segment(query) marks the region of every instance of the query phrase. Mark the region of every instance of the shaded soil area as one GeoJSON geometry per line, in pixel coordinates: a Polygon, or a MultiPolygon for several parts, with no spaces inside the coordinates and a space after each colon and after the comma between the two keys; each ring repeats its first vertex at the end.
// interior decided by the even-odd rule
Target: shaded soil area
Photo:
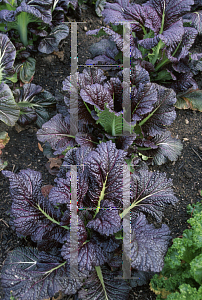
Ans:
{"type": "MultiPolygon", "coordinates": [[[[170,227],[172,239],[180,236],[185,229],[188,228],[187,220],[189,216],[186,212],[186,208],[189,203],[195,203],[202,200],[198,191],[202,189],[202,113],[190,110],[184,111],[177,110],[177,117],[175,121],[169,129],[172,133],[173,137],[178,137],[183,143],[183,150],[181,155],[176,162],[170,162],[162,166],[152,166],[151,169],[167,173],[167,177],[173,179],[173,186],[175,193],[179,200],[175,207],[168,207],[165,212],[163,222],[170,227]]],[[[39,149],[36,134],[37,129],[35,125],[30,126],[26,129],[18,133],[15,127],[11,128],[0,122],[0,131],[6,130],[9,134],[10,140],[3,151],[2,159],[8,162],[7,170],[17,172],[22,169],[30,168],[41,172],[44,185],[49,184],[54,184],[54,180],[55,176],[50,175],[45,166],[47,160],[39,149]]],[[[40,85],[55,95],[56,89],[62,90],[62,82],[71,72],[70,60],[71,40],[69,36],[60,46],[59,52],[46,56],[38,53],[35,57],[37,61],[36,66],[36,71],[33,82],[40,85]]],[[[23,246],[27,245],[27,241],[18,238],[14,232],[10,229],[8,211],[11,206],[11,201],[9,191],[9,181],[0,173],[0,268],[1,268],[7,256],[8,252],[19,246],[23,246]]],[[[87,30],[98,28],[102,25],[102,20],[98,18],[93,10],[83,4],[80,22],[87,22],[78,24],[78,65],[83,65],[90,54],[87,48],[95,41],[93,37],[85,35],[87,30]]],[[[152,300],[157,297],[149,290],[149,286],[146,285],[133,289],[129,299],[148,300],[152,300]]],[[[197,50],[201,49],[200,41],[198,41],[196,46],[197,50]]],[[[3,293],[0,288],[0,299],[3,299],[3,293]]],[[[78,67],[78,71],[81,71],[82,67],[78,67]]],[[[70,16],[68,21],[73,21],[70,16]]],[[[196,80],[202,81],[201,77],[196,80]]],[[[69,297],[65,297],[62,299],[69,299],[69,297]]]]}

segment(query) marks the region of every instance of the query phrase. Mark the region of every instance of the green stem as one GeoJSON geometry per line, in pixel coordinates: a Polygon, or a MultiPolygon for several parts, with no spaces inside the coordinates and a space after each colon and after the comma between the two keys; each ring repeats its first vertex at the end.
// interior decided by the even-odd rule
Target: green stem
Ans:
{"type": "Polygon", "coordinates": [[[144,151],[153,149],[150,147],[137,147],[137,150],[144,151]]]}
{"type": "Polygon", "coordinates": [[[105,297],[106,300],[109,300],[107,294],[105,287],[104,281],[101,268],[100,266],[95,266],[95,269],[97,273],[97,275],[102,285],[104,291],[105,297]]]}
{"type": "Polygon", "coordinates": [[[61,226],[60,223],[61,222],[59,222],[54,219],[43,210],[39,205],[38,203],[37,205],[37,209],[39,209],[45,217],[53,223],[54,223],[60,226],[61,227],[65,228],[66,229],[71,229],[67,226],[61,226]]]}
{"type": "Polygon", "coordinates": [[[152,197],[154,195],[159,193],[160,192],[162,191],[158,191],[152,194],[150,194],[146,196],[139,200],[137,200],[138,198],[127,208],[121,213],[119,215],[121,219],[125,217],[130,211],[131,210],[141,202],[148,198],[148,197],[152,197]]]}
{"type": "Polygon", "coordinates": [[[85,104],[85,105],[87,109],[91,116],[91,111],[85,101],[82,102],[85,104]]]}
{"type": "Polygon", "coordinates": [[[146,118],[141,121],[138,125],[141,126],[154,114],[159,107],[159,105],[155,110],[150,113],[146,118]]]}
{"type": "Polygon", "coordinates": [[[153,65],[155,64],[159,56],[159,53],[161,49],[164,45],[164,43],[160,40],[157,46],[156,47],[158,48],[155,49],[154,47],[155,51],[155,54],[151,62],[153,65]]]}
{"type": "Polygon", "coordinates": [[[100,204],[104,197],[105,193],[104,194],[106,186],[106,185],[108,174],[109,173],[107,173],[105,182],[104,182],[102,190],[99,198],[97,207],[95,212],[94,219],[95,217],[99,211],[100,207],[100,204]]]}
{"type": "Polygon", "coordinates": [[[67,263],[67,261],[64,262],[56,267],[46,272],[45,273],[45,274],[49,274],[58,269],[67,263]]]}
{"type": "Polygon", "coordinates": [[[164,25],[165,15],[165,0],[164,1],[164,8],[162,18],[161,28],[159,34],[162,34],[163,32],[164,25]]]}
{"type": "Polygon", "coordinates": [[[21,12],[17,17],[17,29],[20,35],[20,38],[22,42],[24,45],[25,46],[29,45],[28,44],[27,33],[27,27],[29,23],[28,14],[25,12],[21,12]]]}

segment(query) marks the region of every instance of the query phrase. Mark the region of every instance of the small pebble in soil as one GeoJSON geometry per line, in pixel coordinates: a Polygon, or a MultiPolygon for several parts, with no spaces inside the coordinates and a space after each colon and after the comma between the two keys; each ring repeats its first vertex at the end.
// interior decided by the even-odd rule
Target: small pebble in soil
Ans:
{"type": "Polygon", "coordinates": [[[187,172],[186,170],[185,175],[187,178],[192,178],[192,174],[188,171],[187,172]]]}
{"type": "Polygon", "coordinates": [[[202,146],[199,146],[198,148],[201,152],[202,150],[202,146]]]}
{"type": "Polygon", "coordinates": [[[187,119],[185,119],[185,124],[189,125],[187,124],[189,124],[189,120],[187,119]]]}
{"type": "Polygon", "coordinates": [[[88,30],[86,26],[84,26],[83,30],[84,28],[84,31],[87,31],[88,30]]]}

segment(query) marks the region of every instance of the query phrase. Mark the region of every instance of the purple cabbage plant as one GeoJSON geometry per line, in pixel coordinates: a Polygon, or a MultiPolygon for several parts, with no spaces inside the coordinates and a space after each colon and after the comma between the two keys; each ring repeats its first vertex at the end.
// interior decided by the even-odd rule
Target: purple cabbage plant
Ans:
{"type": "Polygon", "coordinates": [[[2,269],[1,281],[4,293],[4,300],[14,299],[21,300],[39,300],[51,298],[59,291],[64,295],[77,295],[77,299],[104,299],[130,299],[129,295],[131,288],[146,283],[155,272],[160,272],[163,267],[163,261],[170,239],[170,229],[164,224],[158,228],[148,222],[146,217],[150,215],[161,223],[164,209],[169,204],[174,205],[177,201],[172,189],[172,180],[166,178],[166,173],[151,172],[146,169],[137,169],[132,173],[125,162],[126,153],[115,145],[112,141],[99,144],[95,150],[88,146],[72,149],[67,152],[62,167],[48,196],[44,197],[41,191],[42,179],[40,172],[28,169],[22,170],[17,174],[10,171],[2,171],[4,175],[9,178],[12,203],[10,214],[12,227],[19,237],[30,237],[32,247],[20,247],[9,253],[2,269]],[[131,264],[131,277],[123,279],[122,260],[123,255],[131,264]],[[122,222],[130,215],[129,230],[122,222]],[[127,238],[129,243],[122,242],[124,233],[124,242],[127,238]]]}
{"type": "Polygon", "coordinates": [[[57,107],[58,113],[38,130],[37,135],[38,140],[43,143],[48,143],[54,151],[54,155],[64,154],[70,149],[75,147],[87,145],[93,149],[100,143],[112,140],[118,148],[126,151],[128,163],[141,159],[161,165],[168,160],[175,161],[181,152],[182,146],[180,141],[171,137],[171,133],[166,130],[166,126],[171,124],[174,120],[176,116],[174,105],[176,101],[176,96],[174,91],[154,83],[150,83],[149,73],[139,65],[131,69],[130,82],[123,81],[123,71],[121,71],[114,77],[107,78],[104,74],[104,70],[93,68],[87,68],[81,73],[69,76],[63,81],[63,96],[61,93],[57,99],[57,107]],[[131,84],[131,98],[129,98],[130,103],[126,103],[126,108],[122,108],[123,97],[124,89],[129,87],[131,84]],[[75,122],[71,122],[71,135],[70,132],[70,115],[74,117],[75,111],[78,115],[78,128],[76,128],[75,122]],[[78,92],[78,108],[75,100],[70,106],[70,97],[74,92],[78,92]],[[123,133],[123,128],[129,133],[123,133]]]}
{"type": "Polygon", "coordinates": [[[105,27],[90,31],[86,34],[93,34],[99,36],[108,35],[111,43],[107,43],[106,38],[91,46],[90,50],[92,54],[93,59],[87,60],[86,64],[101,64],[105,65],[110,64],[121,64],[123,61],[123,55],[131,59],[131,66],[139,65],[146,69],[150,75],[151,81],[173,89],[176,93],[179,101],[183,102],[187,98],[193,102],[192,108],[202,111],[202,107],[195,95],[187,92],[198,90],[198,86],[193,76],[202,70],[201,63],[202,53],[192,53],[191,47],[193,45],[201,26],[201,12],[190,13],[191,8],[194,4],[194,0],[150,0],[143,4],[129,3],[129,0],[125,1],[117,0],[113,3],[106,3],[102,14],[106,23],[111,25],[111,28],[105,27]],[[123,22],[125,25],[125,32],[130,32],[123,38],[123,22]],[[126,50],[126,44],[130,44],[130,52],[126,50]],[[193,28],[193,24],[195,24],[197,29],[193,28]]]}
{"type": "MultiPolygon", "coordinates": [[[[39,37],[43,38],[38,44],[38,50],[43,53],[49,54],[54,51],[58,51],[58,46],[61,40],[67,37],[69,33],[68,25],[64,23],[64,18],[65,8],[59,7],[56,5],[58,1],[48,0],[19,0],[21,1],[13,0],[2,0],[0,4],[0,29],[4,32],[8,32],[10,38],[16,43],[16,47],[19,53],[19,58],[26,58],[30,56],[30,50],[34,50],[33,42],[39,37]]],[[[64,6],[68,6],[69,1],[62,1],[64,6]]]]}

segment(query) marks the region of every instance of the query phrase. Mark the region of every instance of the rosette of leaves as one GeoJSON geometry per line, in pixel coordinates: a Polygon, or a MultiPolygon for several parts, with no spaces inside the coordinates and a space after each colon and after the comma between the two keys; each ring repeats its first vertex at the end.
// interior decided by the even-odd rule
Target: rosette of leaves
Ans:
{"type": "MultiPolygon", "coordinates": [[[[23,0],[19,1],[15,0],[2,0],[0,6],[0,27],[2,31],[6,32],[10,32],[12,29],[17,30],[20,38],[17,39],[19,43],[20,40],[23,45],[20,48],[21,56],[24,58],[30,55],[25,51],[27,46],[33,44],[32,40],[36,40],[37,36],[45,38],[39,43],[38,50],[44,53],[48,54],[58,50],[58,46],[61,40],[67,37],[69,33],[68,25],[59,23],[55,26],[51,23],[52,19],[52,11],[54,10],[53,1],[51,0],[45,0],[47,1],[39,0],[34,1],[30,0],[23,0]]],[[[17,36],[15,36],[15,42],[16,40],[17,36]]],[[[61,22],[64,20],[60,20],[61,22]]],[[[12,33],[11,36],[12,39],[12,33]]]]}
{"type": "Polygon", "coordinates": [[[14,63],[16,55],[16,51],[14,46],[7,36],[4,34],[0,34],[0,120],[4,122],[6,124],[10,126],[13,126],[18,119],[20,110],[16,103],[14,99],[13,94],[8,84],[6,84],[12,81],[16,82],[15,78],[14,73],[15,75],[14,67],[14,63]]]}
{"type": "MultiPolygon", "coordinates": [[[[128,82],[122,82],[122,72],[118,73],[117,77],[112,77],[108,81],[101,69],[86,69],[81,73],[77,73],[71,76],[71,83],[69,75],[63,83],[63,90],[65,93],[63,99],[58,102],[58,114],[42,126],[42,127],[37,133],[38,140],[44,143],[47,142],[51,145],[55,155],[63,153],[73,147],[80,145],[87,145],[93,148],[100,142],[110,140],[116,143],[117,147],[124,150],[128,153],[128,158],[135,158],[138,154],[144,159],[152,158],[155,163],[161,164],[168,160],[176,160],[181,151],[182,147],[181,142],[170,137],[170,133],[166,132],[165,126],[171,124],[176,116],[174,105],[176,100],[174,91],[150,82],[148,72],[140,66],[135,66],[131,71],[131,96],[127,101],[131,102],[126,104],[124,111],[122,107],[124,89],[129,87],[128,82]],[[75,111],[78,115],[78,129],[71,127],[71,135],[70,132],[70,119],[74,117],[75,111]],[[78,92],[78,108],[75,100],[70,106],[70,97],[74,92],[78,92]],[[128,132],[127,136],[123,131],[123,129],[128,132]],[[126,121],[131,118],[131,122],[126,121]]],[[[72,126],[77,124],[72,122],[72,126]]]]}
{"type": "Polygon", "coordinates": [[[21,170],[18,174],[3,170],[4,175],[9,178],[12,202],[11,215],[11,224],[19,236],[30,236],[34,247],[18,248],[9,253],[2,270],[1,280],[4,291],[4,299],[9,300],[11,291],[13,296],[19,300],[24,300],[28,298],[32,300],[40,300],[51,297],[58,291],[71,296],[79,291],[79,299],[115,299],[128,299],[129,292],[132,286],[145,284],[153,272],[161,272],[163,265],[163,261],[170,238],[168,227],[164,224],[158,229],[147,221],[145,213],[154,216],[157,221],[161,221],[164,208],[169,204],[175,204],[177,200],[172,191],[172,180],[166,178],[165,174],[143,170],[136,171],[132,175],[124,160],[126,153],[118,148],[109,140],[107,143],[102,143],[94,150],[87,146],[70,150],[66,155],[61,174],[55,180],[56,186],[51,189],[48,197],[44,197],[41,192],[42,180],[40,173],[29,169],[21,170]],[[131,236],[128,236],[132,248],[125,247],[124,253],[131,262],[131,273],[134,278],[125,280],[122,279],[122,237],[126,230],[123,226],[123,218],[131,213],[131,236]],[[130,201],[126,207],[123,194],[127,194],[130,201]]]}
{"type": "Polygon", "coordinates": [[[169,248],[165,258],[164,266],[161,272],[153,277],[150,283],[150,289],[158,295],[156,299],[180,300],[181,299],[200,300],[202,296],[202,278],[201,273],[202,257],[201,253],[202,247],[201,239],[202,219],[202,204],[199,202],[193,205],[187,205],[188,212],[192,217],[187,221],[191,226],[191,228],[184,230],[182,238],[175,238],[171,247],[169,248]]]}
{"type": "Polygon", "coordinates": [[[15,89],[13,93],[17,104],[20,109],[20,116],[18,120],[18,123],[22,126],[24,126],[36,121],[37,126],[40,127],[46,122],[50,119],[50,113],[48,110],[49,107],[54,105],[55,103],[55,97],[49,92],[43,89],[41,86],[30,83],[28,84],[24,84],[22,88],[15,89]]]}
{"type": "MultiPolygon", "coordinates": [[[[173,88],[179,97],[178,101],[185,102],[185,98],[189,99],[186,102],[191,102],[190,107],[202,111],[198,98],[194,94],[186,93],[199,88],[193,77],[201,69],[201,54],[193,55],[190,50],[198,33],[195,28],[190,27],[190,24],[183,22],[183,17],[188,18],[187,12],[189,12],[194,2],[193,0],[178,1],[168,0],[151,0],[141,5],[134,3],[115,1],[115,3],[106,3],[105,8],[102,13],[105,22],[112,24],[112,29],[105,27],[88,32],[87,34],[108,35],[110,40],[114,42],[112,46],[103,47],[102,51],[98,56],[95,54],[99,44],[92,46],[94,59],[85,63],[96,64],[100,63],[109,64],[109,53],[116,53],[114,47],[118,50],[118,54],[111,55],[111,60],[110,64],[116,64],[123,60],[123,53],[126,57],[128,54],[124,52],[123,33],[123,29],[122,22],[130,22],[130,39],[129,43],[131,48],[130,55],[132,64],[139,64],[143,67],[150,73],[151,81],[158,83],[170,88],[173,88]]],[[[202,92],[198,91],[201,100],[202,92]]],[[[183,107],[178,104],[177,102],[178,109],[183,107]]]]}

